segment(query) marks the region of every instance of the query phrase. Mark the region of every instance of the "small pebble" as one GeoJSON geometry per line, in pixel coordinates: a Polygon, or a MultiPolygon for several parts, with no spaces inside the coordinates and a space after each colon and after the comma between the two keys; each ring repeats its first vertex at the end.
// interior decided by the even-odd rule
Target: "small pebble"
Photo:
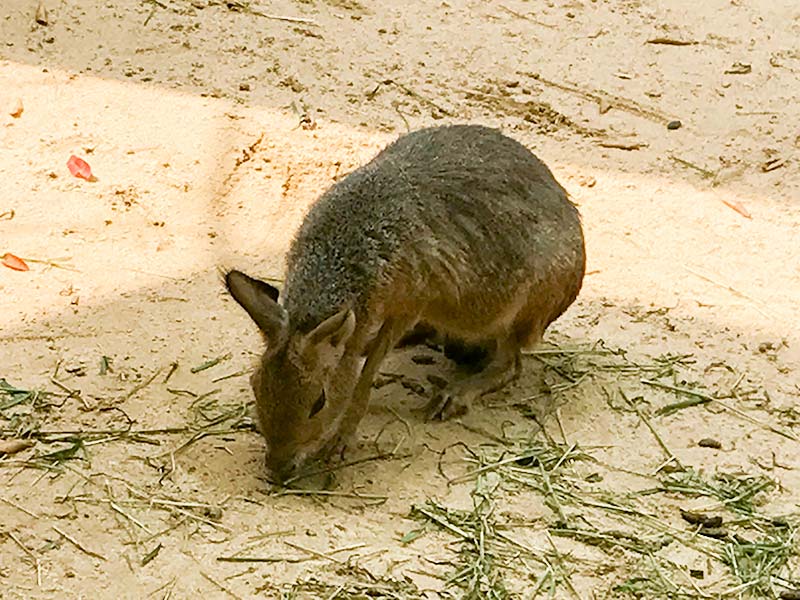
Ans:
{"type": "Polygon", "coordinates": [[[661,472],[669,474],[670,473],[675,473],[684,472],[684,468],[680,464],[670,463],[665,465],[661,468],[661,472]]]}
{"type": "Polygon", "coordinates": [[[702,523],[702,527],[709,529],[714,529],[721,528],[723,523],[722,517],[718,515],[714,515],[706,518],[702,523]]]}
{"type": "Polygon", "coordinates": [[[416,394],[422,396],[426,396],[426,391],[424,386],[420,383],[412,380],[402,379],[400,383],[403,388],[416,394]]]}
{"type": "Polygon", "coordinates": [[[672,120],[674,121],[670,121],[667,125],[667,129],[670,130],[675,130],[679,129],[682,125],[681,121],[677,120],[672,120]]]}
{"type": "Polygon", "coordinates": [[[43,2],[39,1],[35,15],[35,22],[40,25],[47,26],[49,23],[46,7],[45,7],[43,2]]]}
{"type": "Polygon", "coordinates": [[[435,360],[433,356],[427,355],[419,354],[411,357],[411,361],[416,364],[425,365],[430,365],[434,364],[435,360]]]}
{"type": "Polygon", "coordinates": [[[242,91],[250,91],[250,84],[245,82],[239,84],[239,90],[242,91]]]}
{"type": "Polygon", "coordinates": [[[698,446],[706,448],[721,449],[723,445],[719,441],[712,438],[705,438],[698,441],[698,446]]]}
{"type": "Polygon", "coordinates": [[[690,569],[689,573],[692,578],[699,579],[703,579],[704,577],[704,571],[700,569],[690,569]]]}
{"type": "Polygon", "coordinates": [[[395,382],[399,378],[392,376],[379,375],[374,379],[372,386],[373,388],[378,389],[395,382]]]}
{"type": "Polygon", "coordinates": [[[203,514],[209,519],[215,521],[221,520],[223,513],[222,509],[218,507],[212,506],[207,506],[202,509],[203,514]]]}
{"type": "Polygon", "coordinates": [[[597,182],[595,177],[582,175],[577,178],[578,184],[583,187],[591,188],[595,186],[597,182]]]}
{"type": "Polygon", "coordinates": [[[728,532],[723,528],[710,528],[702,527],[698,533],[703,536],[708,537],[715,539],[724,539],[728,537],[728,532]]]}
{"type": "Polygon", "coordinates": [[[705,513],[685,510],[680,508],[681,517],[687,522],[693,525],[699,525],[704,528],[720,528],[723,523],[722,517],[718,515],[712,515],[710,516],[705,513]]]}
{"type": "Polygon", "coordinates": [[[447,380],[437,375],[433,374],[428,374],[426,377],[427,380],[438,389],[442,389],[447,386],[448,382],[447,380]]]}

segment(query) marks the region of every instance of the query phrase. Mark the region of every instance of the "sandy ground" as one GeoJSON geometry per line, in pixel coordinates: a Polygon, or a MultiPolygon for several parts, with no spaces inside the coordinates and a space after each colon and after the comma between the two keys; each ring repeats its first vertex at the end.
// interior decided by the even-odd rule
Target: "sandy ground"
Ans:
{"type": "Polygon", "coordinates": [[[36,23],[36,0],[4,0],[0,25],[0,250],[31,260],[29,273],[0,268],[0,377],[14,388],[51,394],[0,393],[0,440],[32,439],[32,447],[0,457],[0,598],[151,598],[348,597],[635,597],[777,597],[800,582],[796,527],[800,486],[800,203],[800,8],[794,0],[491,2],[450,0],[436,3],[324,0],[229,3],[210,1],[44,0],[47,24],[36,23]],[[532,148],[548,163],[579,205],[585,224],[590,269],[580,299],[549,332],[544,351],[527,359],[523,377],[506,391],[487,397],[461,421],[425,424],[418,413],[431,389],[428,374],[452,375],[444,358],[423,347],[392,355],[355,448],[329,496],[277,494],[264,480],[261,439],[251,428],[247,372],[261,346],[249,320],[221,290],[216,269],[225,264],[279,279],[288,240],[318,193],[406,129],[441,122],[477,122],[498,126],[532,148]],[[725,520],[714,539],[681,519],[679,509],[700,509],[725,520]],[[751,577],[759,540],[778,540],[777,563],[751,577]],[[717,491],[725,480],[737,492],[696,496],[674,483],[699,477],[717,491]],[[73,179],[65,165],[72,153],[90,162],[97,181],[73,179]],[[711,397],[713,401],[662,415],[664,405],[711,397]],[[474,477],[478,464],[522,456],[482,471],[474,477]],[[717,440],[720,448],[698,446],[705,437],[717,440]],[[476,507],[472,520],[453,511],[476,507]],[[279,20],[253,12],[308,20],[279,20]]]}

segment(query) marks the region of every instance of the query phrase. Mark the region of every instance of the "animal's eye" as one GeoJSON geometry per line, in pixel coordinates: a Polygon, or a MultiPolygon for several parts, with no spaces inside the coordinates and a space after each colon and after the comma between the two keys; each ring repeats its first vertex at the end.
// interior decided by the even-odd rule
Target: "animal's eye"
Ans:
{"type": "Polygon", "coordinates": [[[325,405],[326,401],[325,393],[323,389],[318,399],[315,402],[310,411],[309,418],[311,418],[321,411],[325,405]]]}

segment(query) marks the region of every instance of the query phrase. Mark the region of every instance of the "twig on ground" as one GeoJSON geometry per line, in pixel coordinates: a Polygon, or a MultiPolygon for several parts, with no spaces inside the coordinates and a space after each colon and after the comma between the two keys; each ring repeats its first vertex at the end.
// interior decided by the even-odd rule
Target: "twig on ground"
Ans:
{"type": "Polygon", "coordinates": [[[766,304],[762,301],[752,297],[724,283],[722,283],[689,267],[684,267],[685,270],[705,281],[730,292],[736,296],[754,303],[756,309],[764,316],[772,319],[776,319],[775,315],[766,311],[766,304]]]}
{"type": "Polygon", "coordinates": [[[242,598],[220,583],[201,570],[200,569],[200,574],[208,581],[220,590],[230,596],[237,600],[243,600],[242,598]]]}
{"type": "Polygon", "coordinates": [[[134,517],[125,512],[120,506],[113,501],[109,501],[109,505],[113,510],[127,519],[137,526],[139,527],[149,534],[152,534],[152,531],[144,524],[140,521],[134,517]]]}
{"type": "Polygon", "coordinates": [[[287,495],[312,496],[326,496],[333,497],[350,498],[362,500],[369,500],[383,502],[387,501],[389,497],[385,495],[368,494],[364,494],[356,492],[345,492],[333,490],[315,490],[293,489],[286,489],[273,494],[277,497],[287,495]]]}
{"type": "Polygon", "coordinates": [[[313,549],[308,548],[292,542],[284,540],[284,544],[292,548],[296,549],[319,558],[327,560],[336,564],[344,564],[341,560],[335,558],[326,553],[321,552],[313,549]]]}
{"type": "Polygon", "coordinates": [[[394,451],[389,453],[384,453],[353,460],[327,467],[299,474],[290,478],[284,482],[284,486],[289,486],[294,483],[319,475],[333,472],[357,465],[369,462],[401,458],[408,458],[412,456],[411,454],[406,454],[398,456],[394,451]]]}
{"type": "Polygon", "coordinates": [[[227,354],[211,359],[191,368],[190,371],[193,375],[194,374],[201,372],[215,366],[221,362],[230,358],[232,353],[227,353],[227,354]]]}
{"type": "Polygon", "coordinates": [[[160,367],[147,379],[134,386],[130,391],[125,394],[124,399],[129,400],[136,394],[151,384],[162,371],[163,371],[163,367],[160,367]]]}
{"type": "Polygon", "coordinates": [[[169,369],[162,382],[164,384],[168,383],[169,380],[179,367],[179,363],[176,361],[174,361],[170,364],[169,369]]]}
{"type": "MultiPolygon", "coordinates": [[[[792,432],[755,418],[735,407],[729,405],[722,399],[688,388],[679,387],[648,379],[642,379],[640,383],[695,397],[697,401],[689,404],[689,406],[710,403],[736,415],[749,422],[791,440],[800,442],[800,438],[792,432]]],[[[685,403],[678,403],[665,406],[658,412],[665,411],[661,414],[668,414],[677,408],[683,408],[685,403]]]]}
{"type": "Polygon", "coordinates": [[[80,543],[73,537],[54,525],[51,528],[62,536],[77,548],[81,551],[88,555],[99,559],[105,561],[107,560],[106,557],[98,553],[88,549],[80,543]]]}
{"type": "Polygon", "coordinates": [[[657,37],[655,38],[651,38],[646,41],[647,44],[660,45],[683,46],[693,45],[697,45],[699,42],[692,40],[684,40],[672,38],[662,37],[657,37]]]}
{"type": "Polygon", "coordinates": [[[40,516],[30,511],[24,507],[4,497],[0,496],[0,501],[1,501],[32,517],[36,519],[40,519],[40,516]]]}
{"type": "Polygon", "coordinates": [[[318,25],[318,23],[312,19],[303,17],[286,16],[261,12],[250,7],[249,3],[239,0],[232,0],[227,2],[227,7],[232,11],[237,12],[241,12],[250,14],[271,20],[293,23],[297,23],[309,25],[318,25]]]}
{"type": "Polygon", "coordinates": [[[637,415],[649,430],[664,453],[669,462],[674,462],[678,468],[683,469],[683,465],[666,444],[649,419],[640,409],[635,400],[630,400],[620,389],[620,393],[628,405],[635,411],[637,415]]]}
{"type": "Polygon", "coordinates": [[[519,74],[527,76],[548,86],[577,95],[600,104],[604,103],[609,104],[616,108],[624,110],[659,123],[664,123],[672,121],[676,119],[650,108],[643,107],[632,100],[628,99],[602,91],[589,91],[574,85],[562,83],[546,79],[537,73],[517,71],[519,74]]]}
{"type": "Polygon", "coordinates": [[[367,95],[367,99],[371,99],[375,96],[382,85],[393,85],[402,91],[407,95],[416,99],[420,102],[438,111],[443,115],[452,117],[456,115],[451,111],[441,106],[432,100],[421,94],[404,84],[392,79],[385,79],[378,83],[375,89],[367,95]]]}
{"type": "Polygon", "coordinates": [[[686,160],[673,155],[669,155],[669,158],[673,161],[684,166],[694,170],[701,174],[705,178],[713,178],[717,175],[715,173],[686,160]]]}
{"type": "Polygon", "coordinates": [[[37,586],[41,587],[42,583],[41,572],[41,564],[39,558],[18,539],[12,532],[8,531],[6,534],[16,545],[24,551],[26,555],[30,557],[34,562],[36,572],[37,582],[37,586]]]}

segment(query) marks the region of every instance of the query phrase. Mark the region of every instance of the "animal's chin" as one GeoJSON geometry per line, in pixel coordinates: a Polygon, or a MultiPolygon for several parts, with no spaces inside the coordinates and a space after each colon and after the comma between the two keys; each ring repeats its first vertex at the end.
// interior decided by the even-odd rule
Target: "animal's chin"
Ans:
{"type": "Polygon", "coordinates": [[[330,471],[327,467],[338,457],[336,453],[341,450],[341,441],[338,434],[316,448],[310,449],[306,452],[298,452],[291,461],[272,461],[268,455],[266,459],[266,466],[275,482],[288,487],[300,487],[309,488],[307,481],[320,482],[319,475],[325,475],[326,486],[330,477],[330,471]],[[304,482],[302,486],[295,485],[304,482]]]}
{"type": "Polygon", "coordinates": [[[271,479],[273,482],[287,488],[308,490],[315,489],[325,489],[332,483],[332,475],[331,471],[327,466],[327,462],[322,459],[312,459],[304,462],[298,466],[289,469],[285,468],[281,470],[270,469],[271,479]]]}

